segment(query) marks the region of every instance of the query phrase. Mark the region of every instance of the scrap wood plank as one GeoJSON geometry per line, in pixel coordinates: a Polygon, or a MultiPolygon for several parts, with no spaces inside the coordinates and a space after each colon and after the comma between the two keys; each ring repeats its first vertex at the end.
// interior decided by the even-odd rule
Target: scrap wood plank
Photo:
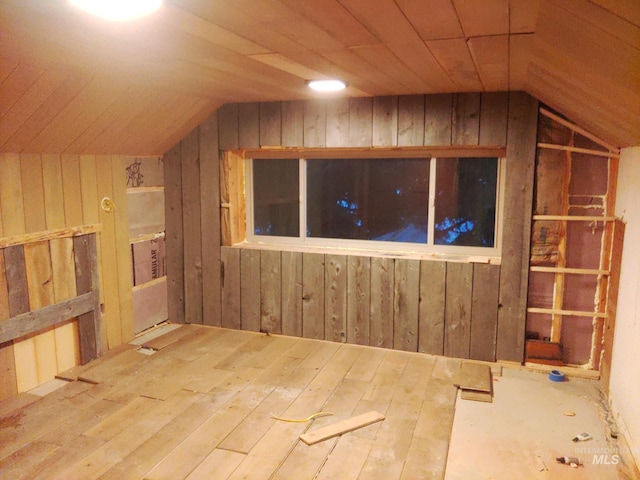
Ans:
{"type": "Polygon", "coordinates": [[[461,394],[461,398],[464,400],[468,400],[479,401],[488,403],[492,403],[492,396],[493,396],[491,392],[485,392],[473,390],[462,389],[461,394]]]}
{"type": "Polygon", "coordinates": [[[455,378],[454,385],[464,390],[471,390],[491,393],[491,370],[489,365],[480,364],[469,362],[462,362],[461,368],[455,378]]]}
{"type": "Polygon", "coordinates": [[[335,423],[304,434],[300,436],[301,440],[308,445],[312,445],[319,442],[329,439],[378,422],[384,420],[385,416],[375,411],[370,412],[335,423]]]}

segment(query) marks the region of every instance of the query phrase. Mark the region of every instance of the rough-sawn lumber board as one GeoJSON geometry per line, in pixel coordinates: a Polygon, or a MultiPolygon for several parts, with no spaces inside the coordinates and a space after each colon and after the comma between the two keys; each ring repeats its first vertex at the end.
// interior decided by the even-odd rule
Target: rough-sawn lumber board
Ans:
{"type": "Polygon", "coordinates": [[[385,416],[375,411],[370,412],[338,422],[304,434],[299,437],[306,445],[311,445],[352,431],[378,422],[384,420],[385,416]]]}
{"type": "Polygon", "coordinates": [[[487,365],[468,362],[463,362],[458,373],[454,381],[454,385],[464,390],[471,390],[485,392],[491,392],[491,371],[489,366],[487,365]]]}

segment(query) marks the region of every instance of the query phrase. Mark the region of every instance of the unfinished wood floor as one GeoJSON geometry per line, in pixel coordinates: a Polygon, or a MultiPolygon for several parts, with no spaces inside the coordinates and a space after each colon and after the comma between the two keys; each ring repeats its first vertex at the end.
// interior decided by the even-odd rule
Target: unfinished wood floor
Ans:
{"type": "Polygon", "coordinates": [[[367,347],[188,325],[151,341],[160,350],[148,357],[127,344],[90,364],[66,373],[72,378],[80,378],[41,398],[26,393],[0,403],[0,478],[57,479],[288,479],[404,479],[443,478],[457,392],[451,379],[460,367],[460,360],[367,347]],[[308,447],[298,439],[299,434],[373,409],[387,416],[384,421],[308,447]],[[334,414],[305,423],[282,422],[271,418],[270,414],[291,418],[303,418],[324,410],[334,414]]]}

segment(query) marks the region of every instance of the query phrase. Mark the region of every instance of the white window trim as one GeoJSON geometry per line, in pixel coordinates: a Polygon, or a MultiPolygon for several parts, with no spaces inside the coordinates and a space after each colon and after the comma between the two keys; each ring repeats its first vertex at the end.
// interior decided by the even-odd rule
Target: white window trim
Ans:
{"type": "MultiPolygon", "coordinates": [[[[254,246],[261,246],[273,248],[282,247],[317,251],[324,248],[332,250],[361,252],[365,251],[402,256],[421,256],[451,258],[478,258],[500,259],[502,252],[502,239],[504,214],[506,174],[506,158],[498,155],[496,220],[495,243],[494,247],[478,247],[395,242],[386,242],[371,240],[356,240],[306,237],[306,163],[310,158],[301,155],[299,159],[299,200],[300,204],[299,215],[300,224],[299,237],[290,237],[254,235],[253,198],[253,181],[252,158],[245,158],[246,179],[245,183],[247,244],[254,246]]],[[[430,158],[428,234],[429,241],[433,243],[435,227],[435,199],[436,163],[438,158],[446,162],[446,158],[433,156],[429,157],[424,158],[430,158]]],[[[468,157],[475,156],[471,153],[468,157]]]]}

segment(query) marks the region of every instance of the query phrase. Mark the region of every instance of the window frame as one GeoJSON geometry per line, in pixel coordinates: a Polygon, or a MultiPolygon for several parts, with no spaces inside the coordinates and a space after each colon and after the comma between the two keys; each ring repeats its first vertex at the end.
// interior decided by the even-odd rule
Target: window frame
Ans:
{"type": "Polygon", "coordinates": [[[391,150],[375,149],[364,151],[360,150],[326,149],[304,149],[268,151],[257,150],[244,152],[245,161],[246,241],[248,245],[274,248],[282,246],[304,250],[332,249],[373,252],[378,252],[382,254],[411,255],[452,258],[459,257],[479,257],[500,258],[502,251],[502,240],[505,198],[506,170],[506,161],[505,148],[480,148],[467,150],[454,149],[433,151],[395,149],[391,150]],[[308,237],[306,231],[307,161],[315,159],[350,159],[381,158],[424,158],[429,160],[428,243],[390,242],[371,240],[360,240],[308,237]],[[449,245],[434,244],[436,184],[436,166],[438,161],[445,161],[449,158],[484,158],[486,157],[497,158],[495,241],[493,247],[481,247],[449,245]],[[253,160],[267,161],[271,159],[297,159],[299,163],[299,200],[300,229],[298,237],[259,235],[254,234],[253,201],[253,160]]]}

